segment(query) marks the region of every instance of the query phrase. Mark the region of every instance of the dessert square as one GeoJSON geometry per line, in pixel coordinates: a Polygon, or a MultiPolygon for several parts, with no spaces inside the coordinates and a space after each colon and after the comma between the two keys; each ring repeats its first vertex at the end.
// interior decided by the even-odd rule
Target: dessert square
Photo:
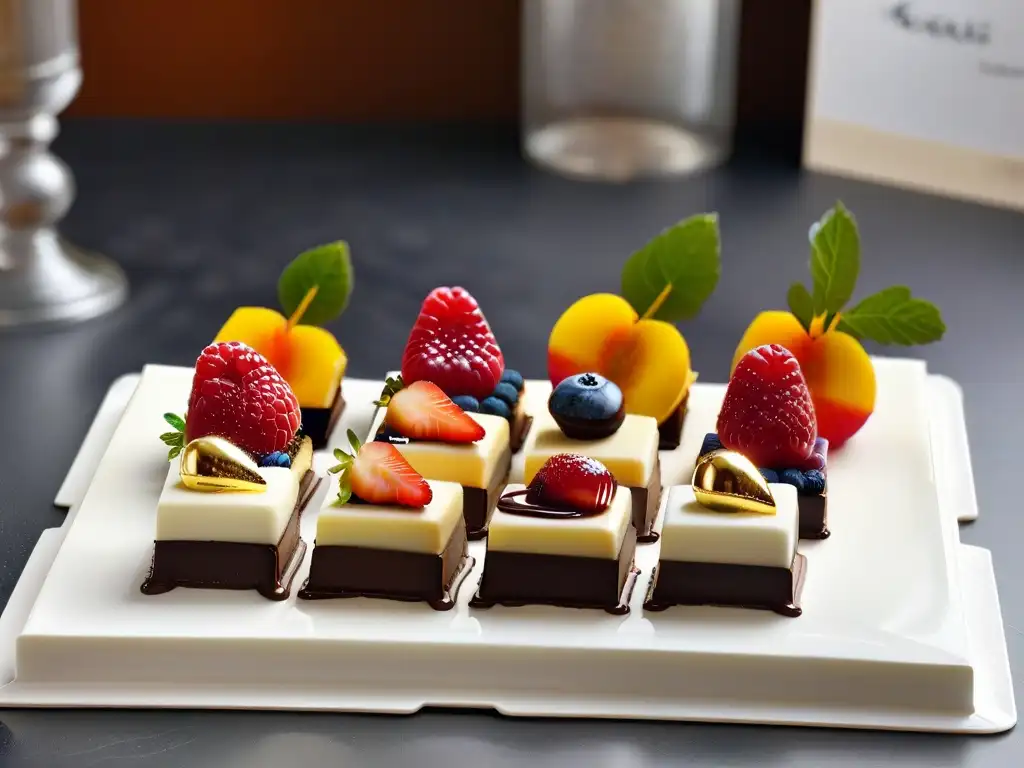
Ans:
{"type": "Polygon", "coordinates": [[[298,595],[303,599],[366,597],[428,602],[436,611],[454,608],[459,583],[473,566],[468,554],[466,528],[463,516],[463,489],[458,483],[427,481],[433,495],[429,504],[421,509],[367,504],[354,499],[344,504],[337,503],[338,484],[336,479],[320,511],[308,578],[298,595]]]}
{"type": "MultiPolygon", "coordinates": [[[[407,438],[383,438],[394,444],[413,468],[426,479],[457,483],[463,487],[463,514],[466,524],[468,537],[472,540],[486,536],[488,523],[498,497],[508,477],[511,461],[508,421],[504,417],[475,413],[466,414],[484,428],[485,436],[476,442],[454,444],[428,440],[411,440],[407,438]]],[[[381,431],[387,409],[379,408],[371,425],[370,439],[377,437],[381,431]]]]}
{"type": "Polygon", "coordinates": [[[659,434],[656,420],[650,417],[627,414],[615,432],[609,436],[590,440],[573,439],[566,436],[551,416],[546,414],[538,416],[527,440],[525,455],[524,482],[528,485],[543,464],[552,456],[563,453],[577,453],[594,459],[605,465],[619,484],[632,490],[632,522],[637,531],[638,541],[645,542],[658,540],[657,534],[653,532],[661,497],[662,490],[658,452],[659,434]]]}
{"type": "Polygon", "coordinates": [[[317,450],[325,448],[334,429],[343,413],[346,404],[340,387],[339,387],[331,405],[327,407],[301,406],[302,432],[311,438],[313,448],[317,450]]]}
{"type": "Polygon", "coordinates": [[[796,488],[787,484],[768,484],[776,505],[775,515],[750,512],[721,512],[708,509],[698,502],[692,486],[678,486],[672,489],[666,507],[659,560],[646,610],[660,610],[672,605],[716,605],[768,609],[790,617],[800,615],[799,600],[806,560],[797,551],[799,521],[796,488]]]}
{"type": "Polygon", "coordinates": [[[307,548],[298,533],[301,510],[315,492],[318,481],[308,465],[297,462],[290,468],[272,467],[259,469],[258,473],[266,483],[266,490],[260,493],[230,492],[213,493],[190,490],[182,484],[178,464],[172,461],[157,505],[156,530],[151,571],[141,590],[147,594],[159,594],[178,587],[232,589],[254,589],[268,599],[283,600],[288,596],[291,583],[307,548]]]}
{"type": "MultiPolygon", "coordinates": [[[[800,523],[800,538],[808,540],[820,540],[828,538],[830,534],[827,524],[827,467],[828,441],[818,437],[812,450],[821,466],[821,470],[803,470],[795,468],[760,468],[761,474],[770,483],[783,483],[793,486],[797,492],[800,523]]],[[[716,433],[708,433],[705,437],[697,459],[723,447],[716,433]]]]}
{"type": "MultiPolygon", "coordinates": [[[[618,614],[628,613],[628,603],[636,573],[633,564],[637,534],[632,525],[631,490],[619,485],[611,502],[603,512],[592,516],[537,517],[505,511],[500,503],[491,520],[485,563],[479,590],[471,606],[541,604],[582,608],[597,608],[618,614]]],[[[525,491],[526,485],[514,484],[506,487],[502,503],[512,494],[525,491]]]]}
{"type": "Polygon", "coordinates": [[[684,425],[688,407],[689,391],[680,403],[664,422],[659,424],[659,450],[675,450],[681,444],[681,434],[684,425]]]}

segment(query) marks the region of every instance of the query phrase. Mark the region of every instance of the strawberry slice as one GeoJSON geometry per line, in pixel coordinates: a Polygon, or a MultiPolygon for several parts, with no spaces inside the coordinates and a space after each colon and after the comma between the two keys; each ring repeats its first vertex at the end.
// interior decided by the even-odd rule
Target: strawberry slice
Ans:
{"type": "Polygon", "coordinates": [[[485,429],[451,400],[436,383],[421,380],[413,383],[398,391],[390,399],[385,418],[385,424],[400,434],[411,439],[437,441],[448,443],[472,443],[485,437],[485,429]]]}
{"type": "Polygon", "coordinates": [[[758,467],[775,469],[802,468],[810,461],[817,434],[817,422],[811,397],[799,363],[789,350],[777,344],[760,346],[749,352],[740,360],[729,382],[717,424],[718,437],[724,447],[742,453],[758,467]]]}
{"type": "Polygon", "coordinates": [[[424,380],[434,382],[449,396],[470,395],[480,400],[490,395],[500,381],[504,368],[504,359],[494,336],[476,300],[462,287],[439,287],[430,293],[423,303],[404,350],[401,369],[402,378],[407,383],[424,380]]]}
{"type": "Polygon", "coordinates": [[[353,432],[349,429],[348,436],[352,449],[352,454],[336,449],[334,454],[339,464],[329,469],[328,473],[340,473],[338,502],[343,504],[349,502],[353,496],[366,503],[377,505],[395,505],[420,509],[432,501],[432,490],[424,478],[418,474],[397,449],[391,444],[373,441],[362,446],[353,432]]]}

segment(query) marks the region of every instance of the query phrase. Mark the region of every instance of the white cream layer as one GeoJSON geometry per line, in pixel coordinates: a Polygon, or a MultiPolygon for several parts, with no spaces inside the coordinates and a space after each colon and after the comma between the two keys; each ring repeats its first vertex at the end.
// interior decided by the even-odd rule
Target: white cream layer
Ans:
{"type": "MultiPolygon", "coordinates": [[[[469,413],[485,430],[485,437],[474,443],[456,444],[428,441],[411,441],[406,444],[394,444],[415,470],[426,479],[453,482],[464,486],[487,489],[499,464],[508,461],[510,440],[509,425],[507,419],[492,415],[469,413]]],[[[386,409],[381,408],[375,416],[368,439],[373,439],[385,417],[386,409]]]]}
{"type": "Polygon", "coordinates": [[[187,489],[181,482],[178,461],[172,461],[157,506],[156,539],[161,541],[176,540],[234,542],[264,544],[278,544],[297,503],[300,477],[289,468],[259,468],[258,473],[267,481],[266,491],[257,493],[229,492],[204,492],[187,489]]]}
{"type": "Polygon", "coordinates": [[[606,466],[621,485],[633,487],[646,487],[657,463],[659,437],[657,421],[651,417],[628,414],[619,429],[611,436],[595,440],[574,440],[565,436],[548,412],[536,416],[525,447],[524,482],[528,484],[547,459],[554,455],[564,453],[576,453],[596,459],[606,466]]]}
{"type": "Polygon", "coordinates": [[[433,493],[432,501],[422,509],[362,504],[337,504],[338,479],[335,475],[319,515],[317,523],[316,546],[348,546],[436,554],[443,552],[457,526],[462,523],[463,492],[460,484],[437,481],[428,481],[433,493]]]}
{"type": "MultiPolygon", "coordinates": [[[[488,551],[494,551],[616,559],[631,521],[631,490],[620,485],[609,507],[601,514],[590,517],[566,518],[542,518],[515,514],[496,509],[490,521],[487,545],[488,551]]],[[[505,493],[522,490],[527,486],[512,484],[506,487],[505,493]]]]}
{"type": "Polygon", "coordinates": [[[799,521],[796,488],[787,484],[769,484],[776,503],[776,514],[713,512],[697,504],[692,486],[677,486],[672,488],[667,504],[661,538],[660,560],[665,560],[790,568],[797,550],[799,521]]]}

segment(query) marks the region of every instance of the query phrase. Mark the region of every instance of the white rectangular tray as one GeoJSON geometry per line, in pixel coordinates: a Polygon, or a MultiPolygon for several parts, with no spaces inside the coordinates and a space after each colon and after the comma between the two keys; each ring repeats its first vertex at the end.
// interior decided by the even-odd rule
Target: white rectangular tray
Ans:
{"type": "MultiPolygon", "coordinates": [[[[845,450],[830,457],[830,540],[800,544],[809,561],[803,618],[787,619],[758,611],[680,607],[661,614],[644,614],[641,604],[658,546],[645,544],[637,554],[642,574],[626,619],[595,612],[548,608],[468,609],[484,557],[482,542],[472,545],[478,563],[450,613],[435,613],[425,606],[365,600],[269,603],[254,594],[180,589],[150,598],[137,591],[151,556],[155,500],[164,474],[161,413],[183,408],[192,372],[187,369],[148,367],[139,382],[119,380],[122,398],[135,391],[118,429],[107,439],[119,410],[115,396],[108,398],[64,488],[74,507],[64,528],[44,533],[0,622],[0,705],[250,708],[413,712],[427,705],[489,707],[511,715],[622,717],[993,733],[1013,726],[1016,716],[998,600],[988,551],[960,545],[955,519],[973,513],[974,495],[957,386],[910,361],[878,360],[879,404],[872,421],[845,450]],[[85,497],[74,492],[99,464],[85,497]]],[[[682,447],[662,456],[665,483],[687,482],[702,435],[713,426],[724,387],[698,384],[693,391],[682,447]]],[[[335,437],[349,427],[364,435],[381,382],[346,380],[347,411],[335,437]]],[[[527,408],[542,409],[548,389],[542,382],[529,382],[527,408]]],[[[303,535],[312,544],[315,513],[304,516],[303,535]]]]}

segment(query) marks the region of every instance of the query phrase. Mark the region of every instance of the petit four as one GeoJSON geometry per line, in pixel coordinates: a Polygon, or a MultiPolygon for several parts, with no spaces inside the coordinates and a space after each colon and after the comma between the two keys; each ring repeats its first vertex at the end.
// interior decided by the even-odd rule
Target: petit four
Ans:
{"type": "Polygon", "coordinates": [[[711,605],[765,609],[794,618],[802,613],[799,603],[807,562],[797,551],[798,519],[795,488],[787,484],[767,484],[751,461],[733,451],[718,451],[703,458],[695,470],[692,486],[674,486],[667,502],[658,564],[644,609],[657,612],[673,605],[711,605]]]}
{"type": "Polygon", "coordinates": [[[800,283],[793,283],[788,294],[789,311],[762,311],[747,328],[735,352],[732,366],[734,370],[749,350],[774,342],[790,350],[802,366],[818,420],[818,433],[835,451],[860,430],[875,409],[876,377],[871,360],[861,344],[863,338],[885,345],[925,344],[941,340],[946,330],[939,309],[924,299],[913,297],[909,288],[902,286],[891,287],[869,296],[847,309],[855,288],[860,265],[860,243],[856,220],[839,202],[810,228],[812,292],[800,283]]]}
{"type": "Polygon", "coordinates": [[[656,541],[659,535],[653,530],[660,504],[662,489],[659,456],[659,434],[657,421],[653,417],[623,413],[623,394],[615,383],[596,373],[584,373],[568,377],[555,387],[549,399],[549,415],[538,417],[525,448],[524,482],[529,484],[544,464],[553,456],[564,453],[582,454],[601,463],[611,471],[619,485],[631,492],[631,518],[640,542],[656,541]]]}
{"type": "Polygon", "coordinates": [[[503,417],[509,422],[510,446],[513,454],[520,449],[530,428],[532,417],[526,413],[523,404],[524,379],[517,371],[505,368],[504,358],[495,338],[477,302],[463,287],[440,287],[433,290],[423,302],[419,315],[410,333],[402,358],[401,379],[407,385],[421,380],[437,384],[463,411],[503,417]]]}
{"type": "Polygon", "coordinates": [[[352,452],[334,451],[340,464],[328,471],[338,474],[337,493],[330,494],[321,508],[308,579],[298,594],[301,599],[364,597],[426,602],[437,611],[454,608],[459,586],[472,567],[462,509],[463,488],[455,483],[424,480],[390,443],[373,442],[362,445],[350,430],[348,434],[352,452]]]}
{"type": "Polygon", "coordinates": [[[798,361],[789,351],[778,345],[765,345],[748,352],[736,367],[728,385],[717,423],[717,432],[705,436],[698,459],[722,448],[738,451],[749,459],[769,482],[789,484],[795,488],[798,496],[800,538],[823,539],[830,535],[827,525],[827,467],[828,441],[818,436],[815,410],[798,361]]]}
{"type": "Polygon", "coordinates": [[[587,295],[570,306],[555,323],[548,342],[548,371],[552,386],[581,371],[594,371],[615,382],[623,391],[627,413],[652,417],[659,424],[661,448],[669,450],[679,447],[691,384],[696,380],[687,343],[673,323],[695,316],[716,286],[720,272],[720,258],[717,216],[700,214],[671,226],[630,257],[622,272],[622,296],[606,293],[587,295]]]}
{"type": "Polygon", "coordinates": [[[610,472],[599,461],[577,454],[559,454],[548,459],[527,487],[517,484],[507,486],[491,521],[482,578],[471,606],[543,604],[581,608],[599,608],[615,614],[628,614],[630,597],[638,572],[633,565],[637,534],[631,523],[631,504],[629,490],[618,485],[610,472]]]}
{"type": "Polygon", "coordinates": [[[509,474],[511,457],[508,419],[501,416],[463,411],[433,382],[421,380],[406,385],[399,379],[389,379],[381,398],[377,403],[380,407],[371,426],[370,439],[394,445],[416,471],[429,480],[457,483],[462,487],[463,512],[469,539],[474,540],[486,535],[488,522],[509,474]]]}
{"type": "Polygon", "coordinates": [[[347,363],[347,356],[332,333],[321,326],[332,321],[346,309],[352,286],[352,270],[347,243],[339,242],[311,249],[298,256],[283,272],[278,282],[278,296],[284,315],[272,309],[260,307],[241,307],[235,310],[217,334],[215,341],[240,341],[249,345],[266,358],[290,385],[301,407],[303,430],[312,440],[315,448],[324,448],[344,408],[341,386],[347,363]]]}
{"type": "Polygon", "coordinates": [[[233,342],[208,345],[197,361],[185,420],[170,413],[164,417],[175,429],[161,436],[173,460],[157,503],[153,558],[150,573],[140,589],[151,596],[180,587],[219,589],[254,589],[268,599],[281,600],[288,596],[293,578],[306,550],[299,533],[300,514],[319,484],[312,471],[312,441],[299,432],[299,408],[294,395],[279,374],[263,357],[244,344],[233,342]]]}

